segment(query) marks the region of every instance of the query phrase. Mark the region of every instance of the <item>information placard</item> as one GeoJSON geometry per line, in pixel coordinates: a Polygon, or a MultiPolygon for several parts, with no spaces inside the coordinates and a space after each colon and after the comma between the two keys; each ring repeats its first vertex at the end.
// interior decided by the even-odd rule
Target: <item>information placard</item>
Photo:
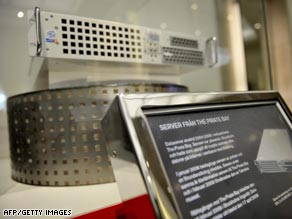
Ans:
{"type": "Polygon", "coordinates": [[[199,219],[240,218],[255,218],[259,219],[276,218],[287,219],[292,217],[292,148],[291,144],[292,134],[289,123],[276,103],[227,107],[196,110],[187,112],[178,112],[154,114],[148,113],[146,117],[156,144],[157,150],[173,192],[173,198],[183,218],[199,219]]]}

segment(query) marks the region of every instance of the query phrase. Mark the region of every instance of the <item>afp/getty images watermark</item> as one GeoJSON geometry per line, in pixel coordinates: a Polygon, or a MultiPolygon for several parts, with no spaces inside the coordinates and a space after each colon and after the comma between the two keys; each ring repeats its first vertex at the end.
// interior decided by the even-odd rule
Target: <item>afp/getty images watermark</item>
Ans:
{"type": "Polygon", "coordinates": [[[36,216],[34,217],[43,216],[71,216],[72,214],[72,209],[4,209],[2,213],[2,216],[10,217],[25,216],[36,216]]]}

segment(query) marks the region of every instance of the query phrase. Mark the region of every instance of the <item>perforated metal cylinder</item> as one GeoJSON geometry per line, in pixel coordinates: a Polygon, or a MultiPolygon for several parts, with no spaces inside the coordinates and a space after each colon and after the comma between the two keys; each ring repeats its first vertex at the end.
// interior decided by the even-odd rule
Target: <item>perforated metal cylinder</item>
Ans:
{"type": "Polygon", "coordinates": [[[129,93],[178,92],[186,92],[187,88],[179,85],[158,83],[140,82],[126,83],[110,82],[84,87],[66,88],[33,92],[11,97],[7,100],[10,143],[10,148],[12,172],[12,178],[17,181],[28,184],[36,185],[55,186],[60,186],[83,185],[113,182],[115,181],[112,168],[110,163],[103,138],[103,134],[100,125],[100,121],[104,115],[115,96],[120,92],[129,93]]]}

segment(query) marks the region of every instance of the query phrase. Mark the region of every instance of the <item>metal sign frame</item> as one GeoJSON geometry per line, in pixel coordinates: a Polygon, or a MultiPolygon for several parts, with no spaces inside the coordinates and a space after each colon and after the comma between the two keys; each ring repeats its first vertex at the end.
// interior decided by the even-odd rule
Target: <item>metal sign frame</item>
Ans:
{"type": "MultiPolygon", "coordinates": [[[[146,115],[150,115],[154,113],[162,115],[166,113],[183,112],[192,112],[195,110],[208,110],[216,108],[225,109],[232,107],[259,106],[266,104],[275,104],[291,129],[292,116],[280,94],[274,91],[264,91],[262,92],[233,92],[211,93],[165,94],[118,95],[102,122],[103,127],[106,131],[106,140],[109,153],[112,153],[111,161],[115,172],[120,167],[115,164],[117,158],[124,159],[128,159],[127,156],[123,157],[124,153],[130,154],[132,164],[140,168],[140,177],[144,180],[144,184],[150,199],[157,218],[183,218],[182,213],[177,204],[173,191],[162,162],[151,130],[147,120],[146,115]],[[120,128],[114,130],[113,125],[120,128]]],[[[123,193],[127,189],[121,184],[123,176],[116,178],[118,184],[123,193]]]]}

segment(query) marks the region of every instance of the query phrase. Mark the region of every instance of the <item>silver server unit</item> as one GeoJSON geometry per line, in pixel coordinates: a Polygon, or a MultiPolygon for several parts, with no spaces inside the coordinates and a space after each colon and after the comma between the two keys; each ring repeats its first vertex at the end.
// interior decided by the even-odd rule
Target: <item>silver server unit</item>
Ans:
{"type": "Polygon", "coordinates": [[[113,62],[151,64],[160,65],[186,65],[202,67],[215,65],[217,61],[216,39],[212,37],[209,39],[199,39],[189,35],[138,26],[115,22],[61,14],[48,12],[41,12],[38,7],[33,11],[29,11],[28,15],[29,23],[28,43],[30,56],[41,56],[51,58],[73,59],[84,60],[109,61],[113,62]]]}

